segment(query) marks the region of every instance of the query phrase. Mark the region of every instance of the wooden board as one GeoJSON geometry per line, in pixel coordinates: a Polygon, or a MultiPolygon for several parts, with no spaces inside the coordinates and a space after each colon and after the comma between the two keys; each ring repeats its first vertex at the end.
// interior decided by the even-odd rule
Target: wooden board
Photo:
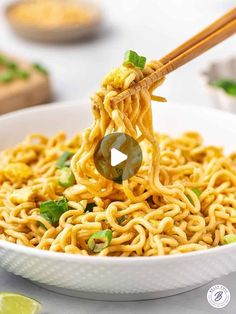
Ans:
{"type": "MultiPolygon", "coordinates": [[[[51,99],[51,88],[49,78],[49,76],[41,73],[34,69],[31,64],[21,60],[19,60],[10,56],[6,56],[11,60],[17,63],[21,69],[23,69],[30,73],[29,78],[25,79],[14,79],[13,81],[6,83],[0,83],[0,114],[6,113],[12,111],[20,109],[49,102],[51,99]]],[[[0,71],[4,71],[1,65],[0,66],[0,71]]]]}

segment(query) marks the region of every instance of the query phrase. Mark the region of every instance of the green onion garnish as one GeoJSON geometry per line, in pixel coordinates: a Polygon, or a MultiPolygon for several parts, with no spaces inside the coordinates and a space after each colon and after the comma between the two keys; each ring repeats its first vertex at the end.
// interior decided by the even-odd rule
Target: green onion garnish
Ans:
{"type": "Polygon", "coordinates": [[[228,244],[235,243],[236,241],[236,234],[227,234],[229,235],[225,235],[224,238],[225,243],[228,244]]]}
{"type": "Polygon", "coordinates": [[[64,152],[60,158],[58,160],[56,166],[59,170],[60,169],[68,165],[66,162],[74,155],[72,152],[67,151],[65,152],[64,152]]]}
{"type": "MultiPolygon", "coordinates": [[[[197,188],[193,188],[192,190],[196,195],[198,198],[199,198],[202,192],[197,188]]],[[[191,196],[187,195],[187,197],[192,204],[194,204],[193,200],[192,200],[191,196]]]]}
{"type": "Polygon", "coordinates": [[[14,73],[15,77],[22,79],[28,79],[29,77],[29,73],[27,71],[17,68],[14,70],[14,73]]]}
{"type": "Polygon", "coordinates": [[[232,96],[236,96],[236,81],[228,79],[218,79],[220,80],[216,80],[211,83],[212,86],[217,87],[222,89],[228,94],[232,96]]]}
{"type": "Polygon", "coordinates": [[[8,60],[6,64],[6,65],[9,69],[16,70],[18,67],[16,63],[12,61],[8,60]]]}
{"type": "Polygon", "coordinates": [[[193,188],[192,190],[197,196],[199,198],[202,192],[197,188],[193,188]]]}
{"type": "Polygon", "coordinates": [[[126,52],[124,58],[123,65],[128,66],[126,65],[130,66],[130,65],[143,69],[145,65],[146,61],[146,58],[143,56],[139,56],[135,51],[129,50],[127,51],[126,52]]]}
{"type": "Polygon", "coordinates": [[[17,68],[17,64],[6,57],[2,55],[0,55],[0,64],[10,69],[14,69],[13,70],[17,68]]]}
{"type": "Polygon", "coordinates": [[[131,64],[135,66],[137,66],[139,62],[139,58],[138,54],[135,51],[129,50],[125,52],[124,60],[123,64],[125,65],[129,65],[131,64]]]}
{"type": "Polygon", "coordinates": [[[142,56],[139,57],[138,67],[142,69],[144,69],[146,62],[146,57],[142,56]]]}
{"type": "Polygon", "coordinates": [[[7,71],[6,71],[0,74],[0,83],[6,83],[10,82],[15,78],[14,73],[13,71],[9,70],[7,71]]]}
{"type": "Polygon", "coordinates": [[[75,184],[75,178],[73,173],[71,169],[67,167],[65,167],[61,169],[61,171],[60,176],[58,181],[61,186],[66,188],[71,186],[75,184]]]}
{"type": "Polygon", "coordinates": [[[27,79],[29,77],[29,73],[27,71],[17,68],[13,69],[6,70],[5,72],[4,72],[0,74],[0,83],[6,83],[10,82],[16,78],[21,79],[27,79]]]}
{"type": "Polygon", "coordinates": [[[64,212],[68,211],[69,208],[67,199],[64,196],[61,200],[55,201],[50,200],[48,201],[42,202],[40,205],[40,213],[42,217],[43,217],[53,225],[57,225],[61,216],[64,212]]]}
{"type": "Polygon", "coordinates": [[[108,229],[106,230],[100,231],[93,233],[90,237],[88,241],[88,245],[89,249],[95,253],[99,253],[100,252],[104,249],[109,246],[112,239],[112,231],[108,229]]]}
{"type": "Polygon", "coordinates": [[[45,67],[38,63],[34,63],[33,65],[32,63],[33,68],[40,73],[46,75],[48,75],[48,71],[45,67]]]}
{"type": "Polygon", "coordinates": [[[93,212],[93,208],[97,205],[94,203],[91,203],[87,204],[87,205],[85,209],[85,212],[93,212]]]}

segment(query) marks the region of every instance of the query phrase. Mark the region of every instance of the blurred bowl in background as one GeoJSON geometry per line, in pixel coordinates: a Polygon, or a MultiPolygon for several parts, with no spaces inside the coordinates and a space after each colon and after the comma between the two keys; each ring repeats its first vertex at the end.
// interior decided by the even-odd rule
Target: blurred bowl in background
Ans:
{"type": "Polygon", "coordinates": [[[101,10],[94,2],[79,0],[23,0],[23,1],[12,3],[6,7],[5,14],[9,24],[15,33],[27,39],[44,42],[66,42],[85,39],[97,35],[101,29],[102,21],[103,19],[101,10]]]}
{"type": "Polygon", "coordinates": [[[236,58],[232,58],[225,61],[216,61],[210,64],[208,68],[202,74],[203,79],[209,95],[212,100],[213,107],[234,113],[236,113],[236,95],[231,95],[221,88],[213,86],[214,82],[221,80],[229,80],[236,81],[236,58]]]}

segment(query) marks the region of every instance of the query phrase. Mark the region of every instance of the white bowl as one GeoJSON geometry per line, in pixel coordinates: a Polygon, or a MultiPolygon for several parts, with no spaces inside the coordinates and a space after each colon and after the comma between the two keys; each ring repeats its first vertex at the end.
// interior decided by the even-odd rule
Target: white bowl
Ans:
{"type": "MultiPolygon", "coordinates": [[[[0,265],[7,270],[37,283],[49,289],[66,294],[88,298],[116,300],[123,300],[146,299],[171,295],[188,290],[207,283],[216,278],[227,274],[236,270],[236,244],[227,245],[205,251],[200,251],[174,256],[148,257],[96,257],[64,254],[38,250],[6,242],[0,240],[0,265]]],[[[41,132],[49,135],[63,129],[70,134],[79,131],[91,123],[90,106],[80,106],[75,103],[65,103],[64,105],[42,106],[13,113],[0,117],[0,149],[15,144],[30,132],[41,132]]],[[[157,130],[175,135],[187,130],[197,130],[202,133],[207,143],[225,146],[228,151],[236,150],[236,116],[211,109],[200,109],[192,106],[188,107],[174,104],[170,105],[154,104],[153,109],[153,115],[154,125],[157,130]]]]}

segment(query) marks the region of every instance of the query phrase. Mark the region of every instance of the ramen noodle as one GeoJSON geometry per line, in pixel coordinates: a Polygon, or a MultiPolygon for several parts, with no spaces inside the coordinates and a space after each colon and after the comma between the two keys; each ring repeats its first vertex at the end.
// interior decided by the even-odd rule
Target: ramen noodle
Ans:
{"type": "Polygon", "coordinates": [[[63,132],[49,138],[40,134],[29,135],[23,142],[2,152],[0,158],[0,239],[21,245],[50,251],[86,255],[119,256],[126,257],[177,254],[208,249],[225,244],[227,237],[234,237],[236,233],[236,155],[224,156],[222,148],[211,146],[204,146],[201,135],[195,132],[187,132],[176,138],[154,132],[152,122],[151,99],[163,101],[162,97],[152,95],[154,89],[163,83],[164,79],[159,80],[148,90],[143,90],[116,105],[112,104],[112,98],[159,68],[161,63],[153,60],[142,69],[124,65],[111,71],[103,81],[100,89],[92,98],[92,109],[95,123],[90,127],[69,140],[63,132]],[[122,182],[110,181],[99,174],[94,165],[93,156],[97,145],[103,137],[114,132],[122,132],[131,136],[140,144],[143,154],[143,162],[138,172],[131,178],[122,182]]]}
{"type": "Polygon", "coordinates": [[[33,25],[41,27],[56,27],[61,26],[82,25],[86,25],[91,22],[92,16],[89,11],[74,1],[47,0],[34,0],[20,3],[11,9],[10,14],[11,17],[21,23],[33,25]]]}

